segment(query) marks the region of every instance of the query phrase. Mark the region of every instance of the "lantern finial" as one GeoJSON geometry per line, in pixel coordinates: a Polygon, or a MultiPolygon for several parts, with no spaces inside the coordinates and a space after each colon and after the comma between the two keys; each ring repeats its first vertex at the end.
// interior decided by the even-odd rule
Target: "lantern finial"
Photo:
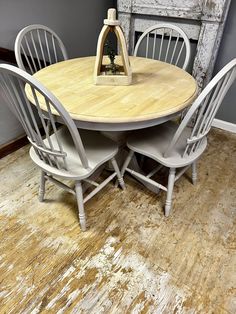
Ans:
{"type": "Polygon", "coordinates": [[[108,8],[107,15],[107,19],[104,19],[104,23],[105,25],[114,26],[120,25],[120,23],[116,18],[116,9],[114,8],[110,8],[109,10],[108,8]]]}

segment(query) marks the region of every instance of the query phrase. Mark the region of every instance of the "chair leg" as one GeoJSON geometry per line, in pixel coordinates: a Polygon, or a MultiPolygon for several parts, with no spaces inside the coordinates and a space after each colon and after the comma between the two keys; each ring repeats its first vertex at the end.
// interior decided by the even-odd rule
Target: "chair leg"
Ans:
{"type": "MultiPolygon", "coordinates": [[[[124,163],[121,170],[121,177],[123,178],[125,171],[133,156],[134,152],[131,150],[130,150],[128,155],[125,161],[124,162],[124,163]]],[[[117,187],[118,185],[117,180],[115,186],[117,187]]]]}
{"type": "Polygon", "coordinates": [[[121,172],[121,174],[122,178],[124,174],[126,169],[130,162],[134,154],[135,153],[131,150],[130,150],[126,159],[122,167],[121,172]]]}
{"type": "Polygon", "coordinates": [[[83,195],[82,186],[80,181],[76,181],[75,186],[76,195],[78,207],[79,213],[79,218],[81,229],[82,231],[86,231],[86,219],[84,210],[83,195]]]}
{"type": "Polygon", "coordinates": [[[125,189],[125,184],[123,178],[123,176],[122,176],[116,161],[114,157],[113,159],[112,157],[111,162],[115,171],[117,175],[118,181],[120,185],[123,190],[125,189]]]}
{"type": "Polygon", "coordinates": [[[45,187],[46,178],[45,177],[46,173],[43,171],[41,171],[41,173],[40,184],[38,198],[39,196],[39,201],[42,202],[44,201],[45,187]]]}
{"type": "Polygon", "coordinates": [[[170,213],[172,204],[172,195],[175,179],[175,175],[176,169],[174,168],[170,168],[169,172],[168,183],[167,196],[165,206],[165,216],[168,217],[170,213]]]}
{"type": "Polygon", "coordinates": [[[192,181],[193,185],[195,185],[197,180],[197,169],[196,165],[197,167],[196,160],[192,165],[192,181]]]}

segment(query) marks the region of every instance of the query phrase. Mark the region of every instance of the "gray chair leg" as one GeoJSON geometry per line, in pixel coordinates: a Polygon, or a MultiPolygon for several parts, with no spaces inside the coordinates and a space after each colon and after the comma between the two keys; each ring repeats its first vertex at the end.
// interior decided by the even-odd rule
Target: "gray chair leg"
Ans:
{"type": "Polygon", "coordinates": [[[193,185],[195,185],[197,180],[197,166],[196,168],[197,165],[196,160],[192,165],[192,181],[193,185]]]}
{"type": "Polygon", "coordinates": [[[43,171],[41,171],[40,185],[39,189],[39,193],[38,198],[39,196],[39,201],[42,202],[44,201],[45,187],[46,178],[45,177],[46,173],[43,171]]]}
{"type": "Polygon", "coordinates": [[[120,185],[123,190],[125,189],[125,184],[123,178],[123,176],[122,176],[116,161],[115,158],[112,158],[111,161],[113,167],[117,175],[118,181],[120,185]]]}
{"type": "Polygon", "coordinates": [[[81,229],[82,231],[86,231],[86,219],[84,210],[83,195],[82,186],[80,181],[76,181],[75,186],[76,195],[78,207],[79,214],[79,218],[81,229]]]}
{"type": "Polygon", "coordinates": [[[121,170],[121,176],[123,177],[124,174],[126,169],[130,162],[134,154],[135,153],[131,150],[130,150],[126,159],[124,162],[124,163],[121,170]]]}
{"type": "Polygon", "coordinates": [[[175,175],[176,169],[174,168],[170,168],[169,172],[168,183],[167,196],[165,206],[165,216],[168,217],[170,213],[171,209],[172,201],[172,195],[175,179],[175,175]]]}
{"type": "MultiPolygon", "coordinates": [[[[128,155],[124,162],[124,163],[120,172],[121,173],[121,177],[123,178],[125,171],[133,156],[134,152],[131,150],[130,150],[128,155]]],[[[118,185],[117,180],[115,186],[117,187],[118,185]]]]}

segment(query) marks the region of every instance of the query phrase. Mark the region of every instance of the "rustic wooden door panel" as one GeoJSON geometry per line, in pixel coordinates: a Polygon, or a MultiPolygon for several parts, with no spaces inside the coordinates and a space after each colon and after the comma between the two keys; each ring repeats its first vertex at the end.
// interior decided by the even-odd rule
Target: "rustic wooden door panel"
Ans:
{"type": "Polygon", "coordinates": [[[118,6],[119,18],[129,46],[129,53],[132,54],[135,41],[136,32],[142,32],[149,27],[164,20],[180,27],[184,30],[189,38],[197,41],[197,45],[196,54],[194,58],[193,75],[197,80],[200,89],[206,85],[211,78],[214,66],[222,36],[225,22],[231,0],[144,0],[118,0],[118,6]]]}

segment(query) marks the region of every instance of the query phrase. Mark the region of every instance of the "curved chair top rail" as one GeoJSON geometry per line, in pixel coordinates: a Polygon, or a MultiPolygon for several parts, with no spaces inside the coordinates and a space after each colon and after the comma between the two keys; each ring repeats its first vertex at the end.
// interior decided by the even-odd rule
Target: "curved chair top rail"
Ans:
{"type": "Polygon", "coordinates": [[[178,128],[165,154],[166,157],[170,155],[174,147],[180,138],[184,130],[194,118],[195,122],[194,120],[190,137],[187,139],[186,144],[185,150],[183,156],[184,157],[193,153],[198,149],[202,142],[209,132],[214,118],[227,92],[235,80],[236,76],[236,57],[223,67],[217,74],[208,84],[194,102],[186,114],[184,118],[178,128]]]}
{"type": "Polygon", "coordinates": [[[20,68],[26,71],[28,67],[30,73],[33,74],[42,68],[59,61],[66,60],[68,59],[67,51],[62,41],[56,33],[48,27],[43,25],[37,24],[33,24],[35,25],[30,25],[22,29],[18,34],[16,38],[14,50],[17,63],[20,68]]]}
{"type": "Polygon", "coordinates": [[[179,27],[175,25],[168,23],[159,23],[161,24],[156,24],[146,29],[140,37],[137,42],[134,51],[134,56],[137,56],[139,50],[142,42],[146,39],[145,52],[145,57],[167,62],[181,67],[185,70],[188,66],[190,59],[191,49],[190,42],[185,32],[179,27]],[[153,36],[153,41],[151,44],[150,37],[153,36]],[[156,43],[159,35],[159,45],[156,43]],[[184,61],[182,62],[181,58],[184,58],[184,61]],[[184,65],[180,66],[181,62],[184,65]],[[165,38],[167,42],[165,44],[165,38]],[[183,41],[181,44],[181,39],[183,41]]]}
{"type": "Polygon", "coordinates": [[[43,161],[50,165],[59,169],[63,169],[67,170],[66,159],[66,154],[63,150],[58,133],[58,128],[53,116],[53,111],[57,111],[70,133],[79,157],[84,168],[89,168],[88,160],[86,156],[83,144],[80,135],[76,126],[69,114],[62,105],[57,98],[38,81],[28,73],[14,66],[5,64],[0,64],[0,76],[1,74],[0,84],[1,84],[10,108],[20,121],[27,135],[29,140],[34,147],[36,152],[43,161]],[[32,106],[27,97],[25,91],[25,84],[29,85],[37,110],[33,110],[32,106]],[[49,126],[50,124],[57,141],[57,145],[54,147],[50,138],[50,133],[49,126]],[[42,110],[39,103],[43,101],[47,110],[46,112],[42,110]],[[45,140],[42,136],[40,130],[41,125],[46,136],[45,140]]]}

